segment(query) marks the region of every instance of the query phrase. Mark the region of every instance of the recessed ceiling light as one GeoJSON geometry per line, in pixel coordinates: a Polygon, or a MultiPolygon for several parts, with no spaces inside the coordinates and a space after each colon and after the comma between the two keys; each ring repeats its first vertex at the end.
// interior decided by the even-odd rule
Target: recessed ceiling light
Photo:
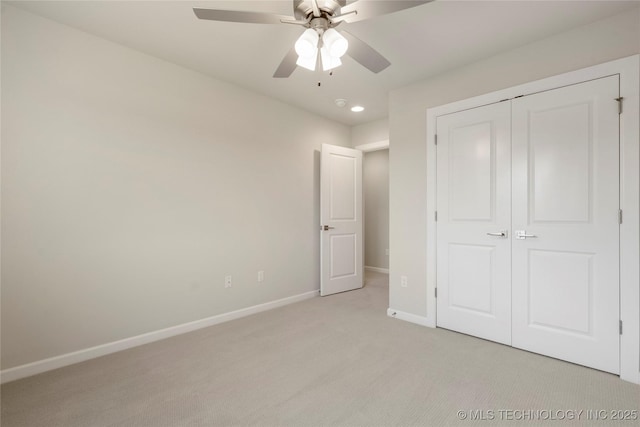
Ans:
{"type": "Polygon", "coordinates": [[[355,106],[351,108],[351,111],[354,112],[360,112],[364,111],[364,107],[360,106],[355,106]]]}
{"type": "Polygon", "coordinates": [[[337,106],[341,108],[347,105],[347,100],[345,99],[335,99],[335,101],[334,101],[336,105],[337,106]]]}

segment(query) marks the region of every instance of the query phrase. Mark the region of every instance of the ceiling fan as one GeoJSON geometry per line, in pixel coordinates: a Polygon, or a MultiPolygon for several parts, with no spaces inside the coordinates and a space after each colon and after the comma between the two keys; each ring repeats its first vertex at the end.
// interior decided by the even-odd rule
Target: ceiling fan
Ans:
{"type": "Polygon", "coordinates": [[[306,29],[286,55],[272,77],[277,78],[288,78],[298,65],[314,71],[319,59],[325,72],[341,65],[341,57],[346,54],[374,73],[378,73],[389,66],[390,62],[369,45],[346,31],[339,32],[335,29],[339,24],[356,22],[424,4],[434,0],[352,0],[347,6],[347,0],[293,0],[294,17],[258,12],[193,8],[194,12],[199,19],[208,20],[247,23],[276,24],[282,23],[300,25],[306,29]]]}

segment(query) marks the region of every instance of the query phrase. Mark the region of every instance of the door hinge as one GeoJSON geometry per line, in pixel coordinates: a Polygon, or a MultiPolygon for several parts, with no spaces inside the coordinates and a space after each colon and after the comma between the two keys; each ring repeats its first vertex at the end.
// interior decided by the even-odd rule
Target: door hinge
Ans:
{"type": "Polygon", "coordinates": [[[619,209],[618,214],[618,219],[620,226],[623,222],[623,213],[622,209],[619,209]]]}
{"type": "Polygon", "coordinates": [[[435,222],[437,222],[438,218],[438,212],[436,211],[435,210],[434,215],[435,222]]]}
{"type": "Polygon", "coordinates": [[[619,115],[622,114],[623,108],[623,101],[624,97],[619,97],[614,99],[618,102],[618,113],[619,115]]]}
{"type": "Polygon", "coordinates": [[[623,322],[621,319],[619,322],[619,334],[622,335],[623,333],[623,322]]]}
{"type": "Polygon", "coordinates": [[[437,286],[434,290],[435,298],[437,298],[437,286]]]}
{"type": "Polygon", "coordinates": [[[437,138],[438,140],[437,135],[438,134],[434,135],[434,145],[438,146],[437,145],[437,138]]]}

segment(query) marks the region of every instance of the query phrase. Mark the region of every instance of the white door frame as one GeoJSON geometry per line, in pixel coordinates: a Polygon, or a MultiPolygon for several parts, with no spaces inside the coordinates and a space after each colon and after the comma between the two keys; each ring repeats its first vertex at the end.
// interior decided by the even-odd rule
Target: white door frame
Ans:
{"type": "Polygon", "coordinates": [[[544,91],[616,74],[620,76],[620,94],[623,98],[623,112],[620,116],[620,200],[623,218],[620,228],[620,314],[623,325],[623,333],[620,337],[620,377],[624,380],[640,384],[640,172],[640,54],[555,76],[433,108],[427,109],[427,271],[427,315],[425,325],[436,327],[436,220],[436,147],[435,143],[436,121],[438,116],[493,103],[523,95],[544,91]]]}

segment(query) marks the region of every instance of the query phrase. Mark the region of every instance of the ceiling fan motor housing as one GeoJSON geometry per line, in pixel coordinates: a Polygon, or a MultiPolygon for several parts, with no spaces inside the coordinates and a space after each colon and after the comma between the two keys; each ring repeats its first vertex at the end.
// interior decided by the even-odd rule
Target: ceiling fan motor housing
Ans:
{"type": "MultiPolygon", "coordinates": [[[[339,14],[341,7],[346,6],[346,0],[316,0],[319,10],[330,16],[333,16],[339,14]]],[[[305,20],[309,15],[313,13],[313,9],[312,0],[294,0],[294,15],[297,20],[305,20]]]]}

